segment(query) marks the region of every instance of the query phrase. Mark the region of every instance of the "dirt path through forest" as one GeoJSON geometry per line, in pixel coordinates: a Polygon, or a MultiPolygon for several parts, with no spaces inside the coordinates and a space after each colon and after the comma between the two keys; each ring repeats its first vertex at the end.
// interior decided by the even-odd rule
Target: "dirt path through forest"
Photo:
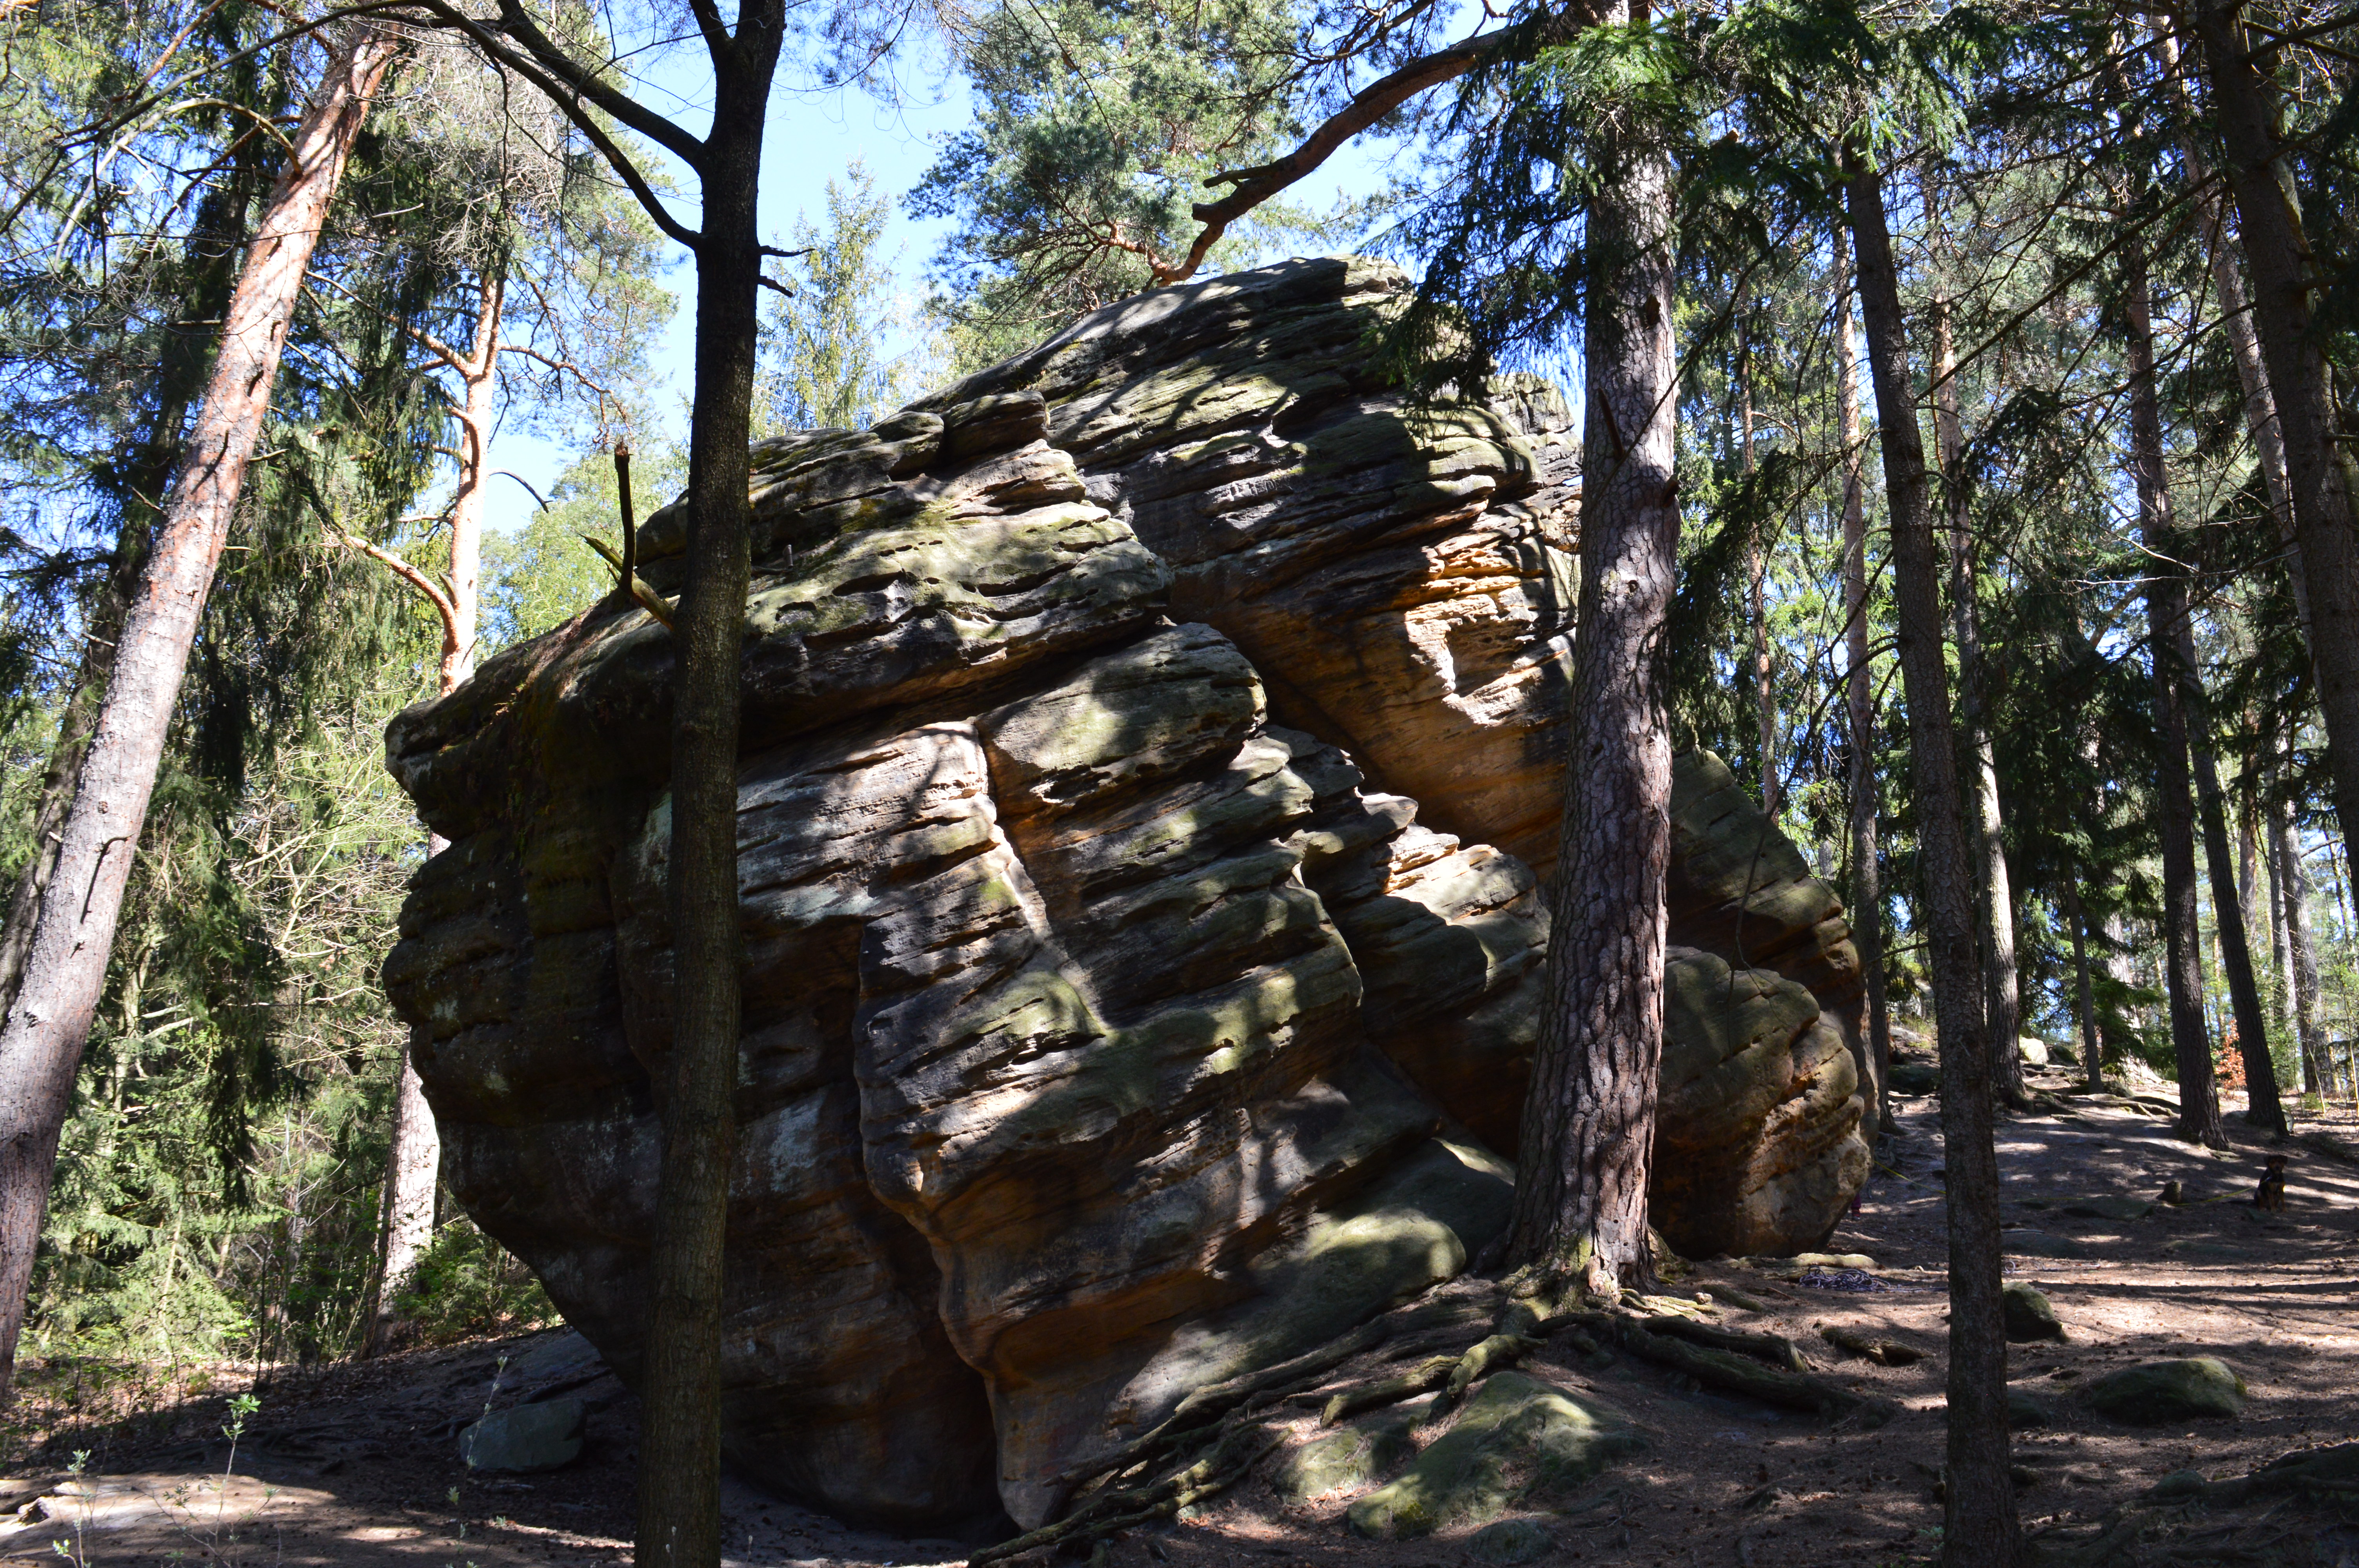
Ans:
{"type": "MultiPolygon", "coordinates": [[[[2213,1154],[2171,1140],[2166,1117],[2105,1097],[2001,1124],[2010,1274],[2047,1292],[2070,1338],[2014,1348],[2011,1382],[2036,1399],[2048,1422],[2017,1433],[2026,1523],[2059,1543],[2129,1517],[2138,1538],[2107,1561],[2123,1563],[2262,1563],[2359,1568],[2359,1523],[2285,1502],[2239,1510],[2139,1505],[2140,1494],[2170,1472],[2238,1476],[2288,1450],[2359,1438],[2359,1168],[2294,1144],[2286,1213],[2262,1215],[2248,1201],[2267,1146],[2230,1119],[2234,1148],[2213,1154]],[[2139,1360],[2203,1355],[2226,1360],[2251,1394],[2244,1417],[2136,1429],[2095,1415],[2076,1395],[2096,1376],[2139,1360]],[[2189,1202],[2137,1212],[2175,1179],[2189,1202]]],[[[232,1563],[478,1568],[628,1561],[636,1403],[568,1335],[403,1356],[267,1385],[230,1466],[222,1395],[106,1428],[60,1427],[0,1497],[41,1517],[0,1528],[0,1563],[57,1563],[56,1541],[91,1564],[232,1563]],[[483,1408],[568,1383],[591,1404],[589,1448],[565,1471],[520,1478],[473,1477],[459,1459],[455,1433],[483,1408]],[[90,1476],[61,1484],[57,1466],[74,1447],[92,1450],[90,1476]]],[[[1900,1138],[1830,1250],[1870,1257],[1875,1291],[1821,1289],[1787,1265],[1703,1264],[1676,1290],[1734,1290],[1767,1310],[1725,1312],[1729,1326],[1786,1334],[1805,1346],[1823,1376],[1897,1403],[1898,1415],[1873,1431],[1698,1390],[1671,1372],[1625,1357],[1606,1365],[1551,1338],[1524,1368],[1625,1412],[1648,1439],[1647,1450],[1593,1484],[1578,1511],[1538,1517],[1553,1541],[1540,1563],[1621,1563],[1695,1568],[1895,1564],[1929,1560],[1937,1546],[1944,1298],[1938,1111],[1932,1099],[1901,1099],[1900,1138]],[[1821,1335],[1843,1326],[1925,1351],[1918,1365],[1892,1368],[1842,1356],[1821,1335]]],[[[1102,1552],[1093,1568],[1444,1568],[1474,1561],[1462,1534],[1391,1544],[1353,1539],[1341,1524],[1350,1491],[1288,1504],[1257,1474],[1191,1520],[1129,1533],[1102,1552]]],[[[733,1483],[726,1504],[731,1563],[895,1568],[962,1560],[960,1544],[866,1533],[733,1483]]],[[[2348,1108],[2301,1124],[2359,1147],[2348,1108]]],[[[1293,1427],[1305,1439],[1318,1430],[1307,1410],[1293,1427]]]]}

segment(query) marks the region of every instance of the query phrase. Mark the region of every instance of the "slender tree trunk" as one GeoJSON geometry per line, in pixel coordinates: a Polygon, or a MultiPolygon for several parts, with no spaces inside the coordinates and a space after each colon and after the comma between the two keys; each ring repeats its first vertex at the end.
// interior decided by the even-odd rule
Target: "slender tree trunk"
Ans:
{"type": "Polygon", "coordinates": [[[762,257],[756,209],[766,105],[785,28],[780,4],[745,4],[733,39],[710,41],[716,76],[712,130],[703,146],[693,410],[690,433],[687,578],[673,625],[679,654],[672,754],[669,894],[676,971],[670,1082],[660,1085],[664,1139],[653,1252],[654,1295],[644,1378],[636,1563],[642,1568],[716,1568],[720,1555],[720,1357],[726,1208],[736,1133],[732,1099],[739,1067],[741,939],[736,853],[739,686],[751,524],[749,446],[762,257]]]}
{"type": "Polygon", "coordinates": [[[1943,1564],[1948,1568],[2017,1568],[2025,1556],[2009,1465],[1992,1053],[1975,945],[1972,864],[1943,650],[1937,545],[1906,343],[1903,309],[1879,176],[1853,155],[1846,157],[1846,189],[1887,490],[1898,653],[1909,722],[1923,893],[1920,914],[1931,970],[1940,1048],[1951,1312],[1943,1564]]]}
{"type": "MultiPolygon", "coordinates": [[[[1590,219],[1582,571],[1575,637],[1571,753],[1552,919],[1548,989],[1524,1120],[1511,1245],[1515,1260],[1541,1266],[1552,1292],[1576,1286],[1594,1297],[1652,1282],[1646,1204],[1661,1044],[1670,759],[1664,692],[1665,629],[1674,584],[1679,516],[1673,463],[1678,384],[1673,333],[1672,165],[1661,148],[1606,142],[1600,160],[1610,172],[1590,219]]],[[[1626,0],[1603,19],[1628,19],[1626,0]]]]}
{"type": "MultiPolygon", "coordinates": [[[[2239,912],[2249,932],[2258,914],[2260,860],[2257,824],[2248,778],[2235,816],[2235,877],[2239,912]]],[[[2272,941],[2268,955],[2273,963],[2280,951],[2272,941]]],[[[2273,968],[2269,976],[2273,983],[2277,974],[2273,968]]]]}
{"type": "Polygon", "coordinates": [[[396,49],[393,38],[364,23],[343,29],[270,197],[224,319],[213,373],[119,643],[114,674],[62,828],[55,871],[43,897],[16,1006],[0,1033],[0,1388],[13,1379],[14,1357],[60,1134],[78,1064],[103,987],[115,925],[179,686],[275,377],[309,259],[374,91],[396,49]]]}
{"type": "Polygon", "coordinates": [[[2244,901],[2237,883],[2225,816],[2225,803],[2210,740],[2209,711],[2190,624],[2183,618],[2174,643],[2190,732],[2190,749],[2213,904],[2215,941],[2228,984],[2247,1095],[2246,1123],[2276,1134],[2288,1130],[2267,1043],[2267,1016],[2253,968],[2244,901]]]}
{"type": "Polygon", "coordinates": [[[1847,232],[1837,228],[1833,239],[1837,301],[1836,370],[1842,438],[1846,454],[1843,511],[1846,622],[1846,700],[1852,753],[1849,780],[1849,824],[1852,844],[1854,939],[1860,951],[1865,991],[1868,1037],[1864,1065],[1878,1128],[1889,1127],[1890,1025],[1884,959],[1884,897],[1880,879],[1878,820],[1879,789],[1875,771],[1874,673],[1872,668],[1864,476],[1864,453],[1847,232]]]}
{"type": "Polygon", "coordinates": [[[2196,5],[2191,15],[2212,91],[2212,119],[2223,141],[2227,185],[2234,198],[2253,291],[2253,319],[2281,433],[2311,632],[2310,643],[2337,815],[2346,834],[2359,827],[2359,546],[2348,470],[2336,448],[2340,430],[2327,366],[2313,321],[2312,276],[2314,269],[2290,173],[2280,162],[2273,124],[2274,92],[2250,52],[2234,8],[2196,5]]]}
{"type": "MultiPolygon", "coordinates": [[[[1777,755],[1777,729],[1766,605],[1767,555],[1757,523],[1748,531],[1745,550],[1753,682],[1756,700],[1762,800],[1765,812],[1774,819],[1778,813],[1781,794],[1777,755]]],[[[1737,376],[1740,406],[1740,459],[1742,473],[1748,479],[1755,473],[1755,427],[1749,341],[1739,342],[1737,376]]]]}
{"type": "Polygon", "coordinates": [[[2320,970],[2309,915],[2310,889],[2287,804],[2280,798],[2272,800],[2269,811],[2272,858],[2283,904],[2288,955],[2288,987],[2299,1051],[2303,1060],[2309,1087],[2319,1092],[2327,1076],[2324,1065],[2325,1044],[2320,1012],[2320,970]]]}
{"type": "Polygon", "coordinates": [[[1970,840],[1975,860],[1976,916],[1984,1000],[1997,1093],[2010,1104],[2026,1104],[2020,1050],[2020,1002],[2012,892],[1988,711],[1987,667],[1980,633],[1975,560],[1953,342],[1946,301],[1935,301],[1933,311],[1935,340],[1935,431],[1944,474],[1952,615],[1958,651],[1961,764],[1969,794],[1970,840]]]}
{"type": "Polygon", "coordinates": [[[2092,1091],[2104,1088],[2101,1043],[2094,1012],[2091,968],[2087,948],[2087,922],[2079,892],[2078,879],[2081,868],[2073,867],[2073,880],[2067,883],[2064,897],[2065,913],[2071,928],[2074,965],[2075,1012],[2083,1056],[2083,1082],[2092,1091]]]}
{"type": "MultiPolygon", "coordinates": [[[[486,267],[478,279],[476,331],[472,350],[462,357],[442,351],[438,357],[461,378],[459,471],[448,515],[451,563],[439,592],[414,570],[405,577],[438,612],[442,633],[437,690],[447,697],[473,673],[478,639],[482,519],[490,470],[489,443],[495,424],[497,373],[506,285],[505,267],[486,267]]],[[[404,1052],[397,1087],[384,1198],[377,1281],[363,1352],[371,1356],[386,1348],[399,1323],[397,1294],[432,1239],[440,1156],[440,1133],[412,1058],[416,1035],[404,1052]]],[[[440,836],[429,835],[429,859],[449,846],[440,836]]]]}
{"type": "Polygon", "coordinates": [[[2254,807],[2254,816],[2264,841],[2262,865],[2266,878],[2275,993],[2279,1022],[2296,1044],[2296,1054],[2301,1065],[2303,1092],[2314,1092],[2309,1060],[2300,1051],[2294,976],[2287,934],[2284,892],[2278,863],[2279,849],[2274,836],[2276,807],[2270,796],[2275,787],[2274,776],[2265,773],[2254,807]]]}
{"type": "Polygon", "coordinates": [[[2190,731],[2185,699],[2187,673],[2180,667],[2188,619],[2185,580],[2177,555],[2154,371],[2148,284],[2142,254],[2131,246],[2124,268],[2124,317],[2130,377],[2132,453],[2144,541],[2148,558],[2146,591],[2158,745],[2158,826],[2163,854],[2164,885],[2165,977],[2180,1100],[2178,1134],[2213,1147],[2224,1146],[2202,1000],[2194,822],[2189,777],[2190,731]]]}
{"type": "Polygon", "coordinates": [[[202,392],[213,341],[187,324],[218,320],[227,308],[244,243],[244,214],[255,187],[251,168],[242,168],[201,203],[187,250],[195,265],[184,294],[186,319],[164,335],[158,370],[158,405],[146,437],[128,457],[117,535],[105,581],[88,616],[85,645],[29,818],[30,836],[36,849],[20,873],[0,934],[0,1021],[13,1005],[82,765],[112,677],[121,631],[136,591],[165,492],[181,460],[183,429],[191,405],[202,392]]]}

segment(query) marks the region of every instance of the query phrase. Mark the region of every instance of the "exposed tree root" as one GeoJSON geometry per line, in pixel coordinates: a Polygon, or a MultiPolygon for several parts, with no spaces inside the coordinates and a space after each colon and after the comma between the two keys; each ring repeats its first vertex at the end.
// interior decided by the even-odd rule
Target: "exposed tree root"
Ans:
{"type": "Polygon", "coordinates": [[[1813,1368],[1792,1340],[1779,1335],[1722,1329],[1687,1317],[1658,1314],[1642,1319],[1642,1325],[1653,1334],[1669,1336],[1712,1348],[1740,1353],[1797,1373],[1808,1373],[1813,1368]]]}
{"type": "Polygon", "coordinates": [[[1825,1326],[1820,1331],[1824,1339],[1840,1349],[1886,1366],[1896,1367],[1911,1365],[1924,1359],[1924,1353],[1912,1347],[1891,1341],[1875,1340],[1854,1330],[1839,1326],[1825,1326]]]}
{"type": "Polygon", "coordinates": [[[1321,1425],[1332,1426],[1370,1410],[1384,1407],[1441,1388],[1463,1358],[1452,1356],[1437,1356],[1423,1362],[1408,1374],[1335,1394],[1326,1401],[1321,1415],[1321,1425]]]}
{"type": "Polygon", "coordinates": [[[1851,1392],[1820,1379],[1758,1363],[1736,1353],[1694,1344],[1652,1329],[1637,1320],[1607,1313],[1583,1312],[1567,1318],[1601,1340],[1696,1379],[1699,1382],[1774,1405],[1814,1412],[1833,1419],[1860,1412],[1871,1424],[1879,1425],[1892,1414],[1888,1406],[1851,1392]]]}

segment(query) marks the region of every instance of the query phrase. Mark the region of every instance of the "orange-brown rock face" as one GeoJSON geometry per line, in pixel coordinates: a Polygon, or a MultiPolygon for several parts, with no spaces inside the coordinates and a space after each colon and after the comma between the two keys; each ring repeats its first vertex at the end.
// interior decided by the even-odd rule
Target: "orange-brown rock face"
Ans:
{"type": "MultiPolygon", "coordinates": [[[[1192,1388],[1294,1355],[1462,1270],[1503,1227],[1547,927],[1535,856],[1552,839],[1572,498],[1561,408],[1542,388],[1412,414],[1367,369],[1365,330],[1406,285],[1377,263],[1300,262],[1151,295],[1090,317],[1052,343],[862,432],[810,432],[756,448],[755,579],[747,607],[738,837],[745,1002],[724,1324],[725,1443],[752,1475],[846,1516],[924,1531],[1043,1520],[1061,1504],[1072,1469],[1153,1425],[1192,1388]]],[[[390,726],[388,763],[450,847],[417,876],[385,980],[413,1036],[456,1194],[627,1377],[639,1362],[673,969],[667,902],[669,634],[614,598],[390,726]]],[[[1857,1184],[1857,1107],[1807,989],[1766,971],[1736,970],[1778,1003],[1742,1028],[1684,1024],[1696,1048],[1666,1056],[1664,1134],[1694,1179],[1658,1194],[1668,1231],[1759,1251],[1814,1243],[1857,1184]],[[1680,1228],[1684,1211],[1738,1216],[1718,1230],[1680,1228]]],[[[682,514],[668,507],[641,530],[642,575],[669,593],[680,572],[682,514]]],[[[1796,939],[1760,962],[1832,961],[1835,945],[1796,939]]],[[[1770,923],[1740,885],[1746,951],[1770,923]]]]}

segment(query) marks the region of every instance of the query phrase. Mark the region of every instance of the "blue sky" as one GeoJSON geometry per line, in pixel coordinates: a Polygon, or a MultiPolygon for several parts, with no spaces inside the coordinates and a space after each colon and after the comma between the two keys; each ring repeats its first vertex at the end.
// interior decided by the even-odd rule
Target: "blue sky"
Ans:
{"type": "MultiPolygon", "coordinates": [[[[969,118],[963,82],[954,81],[936,86],[940,102],[916,102],[891,108],[860,91],[780,92],[773,101],[765,146],[760,195],[765,238],[781,242],[800,212],[822,218],[828,179],[840,178],[855,159],[864,160],[881,189],[895,198],[896,215],[883,248],[909,295],[922,296],[924,263],[949,224],[941,221],[915,222],[900,210],[900,201],[934,159],[934,140],[962,127],[969,118]]],[[[692,362],[694,271],[684,252],[675,250],[664,284],[679,297],[679,307],[648,356],[658,383],[647,398],[676,436],[685,429],[684,402],[692,362]]],[[[495,442],[495,466],[515,470],[543,493],[579,452],[511,426],[495,442]]],[[[485,524],[498,533],[518,527],[527,519],[536,503],[520,487],[504,482],[493,487],[485,524]]],[[[669,108],[692,125],[701,118],[691,102],[665,96],[661,74],[644,92],[650,107],[669,108]]],[[[692,195],[674,209],[694,223],[693,178],[680,174],[677,185],[692,195]]]]}
{"type": "MultiPolygon", "coordinates": [[[[799,213],[823,219],[826,186],[857,159],[864,161],[881,192],[894,199],[895,215],[881,249],[912,303],[926,294],[925,264],[951,225],[945,220],[913,221],[901,202],[932,163],[940,139],[964,127],[971,118],[965,84],[935,66],[903,82],[905,103],[891,106],[859,90],[779,91],[773,99],[765,141],[759,205],[765,238],[782,244],[799,213]]],[[[664,281],[680,305],[648,356],[657,384],[647,389],[647,400],[675,436],[685,432],[684,402],[692,363],[694,271],[684,252],[675,251],[664,281]]],[[[702,134],[702,65],[683,49],[636,84],[642,102],[702,134]]],[[[1372,193],[1384,184],[1386,159],[1396,145],[1353,143],[1340,150],[1302,189],[1308,200],[1372,193]]],[[[511,425],[495,438],[493,466],[518,473],[543,494],[580,453],[511,425]]],[[[527,520],[536,503],[517,484],[499,481],[490,491],[484,524],[493,533],[516,529],[527,520]]],[[[689,194],[674,209],[690,224],[695,223],[694,177],[675,168],[675,188],[689,194]]]]}

